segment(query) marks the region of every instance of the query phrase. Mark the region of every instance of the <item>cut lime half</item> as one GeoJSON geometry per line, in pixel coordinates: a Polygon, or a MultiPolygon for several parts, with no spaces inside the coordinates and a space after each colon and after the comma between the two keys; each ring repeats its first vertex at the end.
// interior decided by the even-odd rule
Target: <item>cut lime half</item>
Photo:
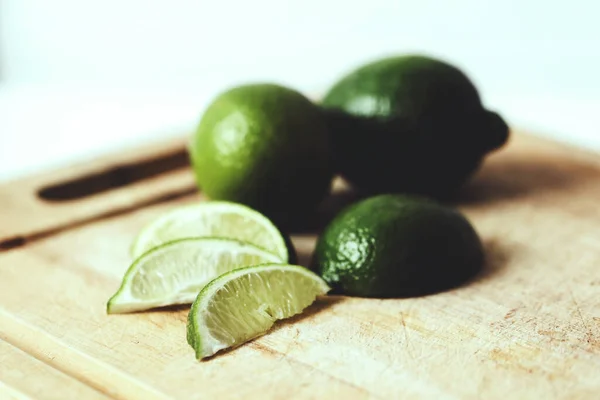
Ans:
{"type": "Polygon", "coordinates": [[[272,326],[276,320],[287,318],[299,313],[315,301],[317,296],[326,294],[331,288],[317,275],[302,266],[278,264],[265,264],[234,270],[218,277],[203,288],[194,302],[188,317],[187,336],[188,343],[195,349],[197,359],[208,357],[223,349],[237,346],[266,333],[272,326]]]}
{"type": "Polygon", "coordinates": [[[235,239],[253,244],[278,256],[280,262],[288,262],[288,252],[285,241],[280,232],[270,220],[258,212],[246,206],[235,203],[220,201],[209,201],[177,208],[154,220],[142,230],[135,240],[130,252],[134,259],[139,257],[144,253],[159,245],[178,239],[196,237],[221,237],[235,239]]]}
{"type": "Polygon", "coordinates": [[[107,304],[107,313],[120,313],[145,310],[168,305],[192,303],[202,288],[209,282],[221,274],[243,267],[270,262],[279,262],[279,257],[254,245],[231,239],[215,238],[190,238],[166,243],[149,251],[134,261],[125,274],[120,288],[107,304]]]}

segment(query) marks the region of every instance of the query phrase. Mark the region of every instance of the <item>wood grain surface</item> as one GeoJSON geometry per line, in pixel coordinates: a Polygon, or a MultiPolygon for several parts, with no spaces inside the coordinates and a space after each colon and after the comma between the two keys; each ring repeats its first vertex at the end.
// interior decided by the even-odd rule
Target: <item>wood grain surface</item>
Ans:
{"type": "MultiPolygon", "coordinates": [[[[488,264],[482,274],[461,287],[437,295],[408,299],[364,299],[328,296],[320,299],[304,314],[277,324],[269,334],[207,361],[197,362],[185,339],[186,306],[137,314],[106,316],[106,300],[114,293],[129,262],[128,248],[137,231],[152,218],[176,206],[202,200],[202,195],[193,194],[193,180],[189,169],[179,169],[82,199],[50,203],[35,196],[39,189],[76,173],[109,170],[115,164],[182,150],[182,142],[163,144],[135,153],[128,152],[92,163],[93,167],[76,167],[0,187],[0,263],[0,398],[53,398],[180,399],[204,398],[233,399],[398,398],[427,399],[597,399],[600,390],[600,156],[523,134],[515,134],[509,146],[491,157],[455,203],[474,224],[485,244],[488,264]]],[[[314,232],[293,235],[302,263],[309,258],[316,236],[314,232]]],[[[348,199],[340,192],[329,203],[339,205],[348,199]]]]}
{"type": "MultiPolygon", "coordinates": [[[[0,341],[0,398],[17,399],[36,399],[41,397],[54,400],[75,399],[106,400],[111,398],[98,392],[81,382],[67,375],[47,364],[33,357],[29,354],[3,341],[0,341]]],[[[2,324],[2,330],[7,329],[2,324]]],[[[47,357],[53,357],[49,353],[47,357]]]]}

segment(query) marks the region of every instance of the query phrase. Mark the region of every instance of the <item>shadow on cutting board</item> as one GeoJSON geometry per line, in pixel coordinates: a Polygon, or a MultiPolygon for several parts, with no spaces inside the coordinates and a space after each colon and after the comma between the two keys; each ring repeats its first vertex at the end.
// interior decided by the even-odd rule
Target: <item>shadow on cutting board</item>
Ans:
{"type": "Polygon", "coordinates": [[[530,198],[563,192],[568,193],[578,187],[584,186],[593,179],[597,181],[600,174],[598,168],[590,164],[571,159],[556,157],[520,154],[520,157],[514,156],[495,159],[490,159],[473,178],[458,194],[452,203],[456,205],[471,205],[484,206],[504,201],[530,198]]]}
{"type": "MultiPolygon", "coordinates": [[[[599,181],[600,171],[597,166],[564,156],[525,153],[499,155],[486,160],[481,168],[469,182],[451,198],[439,199],[440,202],[453,206],[469,206],[484,207],[507,201],[525,200],[533,198],[539,198],[550,195],[568,195],[578,188],[584,187],[592,181],[599,181]]],[[[318,233],[345,207],[367,197],[338,180],[334,191],[322,204],[318,212],[311,216],[300,216],[287,227],[286,231],[294,233],[318,233]]]]}
{"type": "Polygon", "coordinates": [[[301,313],[289,318],[283,320],[277,321],[273,327],[269,332],[274,332],[278,331],[303,320],[306,320],[338,303],[344,301],[344,296],[328,295],[326,296],[321,296],[311,305],[307,308],[301,313]]]}
{"type": "Polygon", "coordinates": [[[137,314],[160,313],[178,313],[184,311],[189,312],[190,308],[191,308],[191,304],[177,304],[173,305],[166,306],[153,308],[153,309],[138,311],[131,312],[130,314],[137,314]]]}
{"type": "Polygon", "coordinates": [[[501,239],[495,238],[484,239],[483,238],[483,244],[485,259],[484,264],[479,272],[461,285],[459,287],[465,286],[485,281],[503,273],[508,269],[511,264],[511,260],[517,255],[518,248],[506,245],[501,239]]]}

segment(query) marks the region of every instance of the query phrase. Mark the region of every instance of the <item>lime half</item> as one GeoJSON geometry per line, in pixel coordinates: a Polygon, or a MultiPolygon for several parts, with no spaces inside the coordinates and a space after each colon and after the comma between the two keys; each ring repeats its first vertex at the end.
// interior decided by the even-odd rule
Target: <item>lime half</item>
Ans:
{"type": "Polygon", "coordinates": [[[173,210],[155,220],[145,227],[135,240],[131,250],[132,258],[137,258],[149,250],[164,243],[183,238],[200,237],[222,237],[235,239],[254,244],[278,256],[280,262],[287,262],[289,256],[285,241],[280,232],[270,220],[256,211],[241,204],[219,201],[210,201],[182,207],[173,210]]]}
{"type": "Polygon", "coordinates": [[[287,318],[299,313],[315,301],[317,296],[326,294],[330,289],[320,277],[303,267],[293,265],[273,264],[265,264],[238,269],[220,276],[204,287],[194,302],[188,318],[187,333],[188,343],[195,349],[197,359],[208,357],[223,349],[237,346],[266,333],[272,326],[276,320],[287,318]]]}
{"type": "Polygon", "coordinates": [[[213,279],[222,274],[238,268],[270,262],[280,262],[279,257],[254,245],[230,239],[214,238],[191,238],[170,242],[155,248],[139,257],[129,268],[125,274],[120,288],[107,304],[107,313],[120,313],[145,310],[152,308],[176,304],[187,304],[192,303],[202,288],[213,279]]]}

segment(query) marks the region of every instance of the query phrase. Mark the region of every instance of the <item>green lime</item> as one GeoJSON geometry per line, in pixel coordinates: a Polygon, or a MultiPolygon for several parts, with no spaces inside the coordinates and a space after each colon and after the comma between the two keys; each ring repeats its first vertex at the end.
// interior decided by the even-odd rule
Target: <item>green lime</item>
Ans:
{"type": "Polygon", "coordinates": [[[188,343],[195,349],[197,359],[208,357],[223,349],[237,346],[266,333],[271,328],[275,321],[296,315],[314,302],[317,296],[326,294],[330,289],[321,278],[305,268],[299,266],[276,264],[267,264],[239,269],[223,274],[204,287],[197,297],[188,316],[187,335],[188,343]]]}
{"type": "Polygon", "coordinates": [[[278,256],[251,244],[230,239],[203,238],[180,239],[154,248],[134,261],[125,274],[121,286],[108,302],[107,309],[108,313],[122,313],[136,311],[177,304],[188,304],[193,302],[200,290],[210,281],[222,274],[238,268],[270,262],[281,262],[278,256]]]}
{"type": "Polygon", "coordinates": [[[273,84],[254,84],[234,88],[219,95],[207,109],[202,117],[190,147],[191,159],[198,184],[205,193],[213,199],[228,200],[245,204],[279,221],[283,221],[295,215],[307,213],[313,210],[329,192],[332,176],[326,123],[319,109],[299,92],[273,84]]]}
{"type": "Polygon", "coordinates": [[[268,218],[245,205],[222,201],[208,201],[176,208],[154,220],[141,230],[134,242],[131,251],[133,258],[137,258],[153,248],[162,244],[179,239],[195,237],[219,237],[235,239],[253,244],[278,256],[281,262],[295,262],[295,252],[288,238],[283,236],[278,229],[268,218]]]}
{"type": "Polygon", "coordinates": [[[322,101],[331,134],[334,168],[361,191],[374,194],[394,192],[413,193],[441,197],[452,194],[466,182],[481,164],[485,155],[504,144],[508,137],[508,126],[498,114],[484,109],[476,88],[464,73],[448,63],[428,57],[411,55],[388,58],[368,64],[350,73],[333,86],[322,101]]]}
{"type": "Polygon", "coordinates": [[[456,211],[432,201],[403,195],[379,195],[362,201],[342,211],[329,225],[318,240],[313,259],[312,266],[337,293],[365,297],[400,297],[426,294],[447,289],[466,281],[481,269],[483,261],[483,250],[479,237],[466,218],[456,211]]]}
{"type": "Polygon", "coordinates": [[[340,109],[357,116],[387,118],[391,116],[403,116],[415,120],[431,115],[453,111],[469,111],[482,109],[482,105],[476,88],[464,73],[448,63],[425,56],[413,55],[406,55],[382,59],[363,66],[345,76],[331,88],[323,99],[322,104],[327,107],[340,109]]]}

